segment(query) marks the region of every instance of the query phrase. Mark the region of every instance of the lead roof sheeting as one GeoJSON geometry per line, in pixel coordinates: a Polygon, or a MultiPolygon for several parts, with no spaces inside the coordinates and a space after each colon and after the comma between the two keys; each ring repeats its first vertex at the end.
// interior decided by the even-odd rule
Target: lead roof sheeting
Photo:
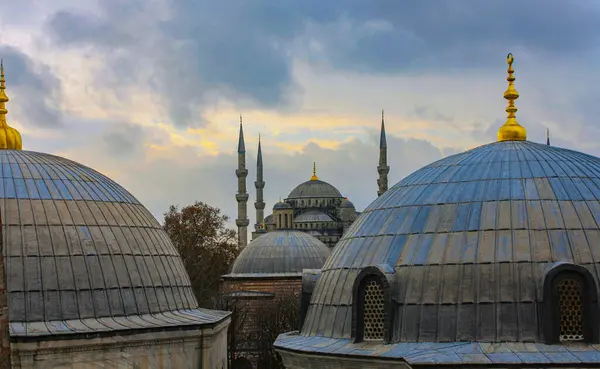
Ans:
{"type": "Polygon", "coordinates": [[[229,316],[230,312],[202,309],[195,309],[191,310],[180,310],[172,311],[151,315],[138,315],[130,317],[123,317],[59,321],[15,323],[10,323],[10,332],[11,336],[27,337],[51,335],[55,335],[79,333],[97,333],[122,330],[151,328],[214,324],[219,322],[229,316]]]}
{"type": "MultiPolygon", "coordinates": [[[[425,306],[454,305],[444,316],[444,320],[453,319],[460,339],[516,340],[539,338],[536,310],[544,271],[557,261],[575,262],[587,268],[598,281],[600,248],[592,246],[600,243],[600,159],[571,151],[534,143],[513,141],[494,143],[435,162],[405,178],[369,205],[342,237],[324,266],[312,296],[311,304],[319,304],[318,309],[335,309],[352,304],[352,289],[357,273],[365,267],[386,264],[394,267],[397,289],[395,293],[400,324],[392,336],[409,341],[446,337],[450,329],[441,323],[429,325],[430,314],[422,314],[425,306]],[[461,319],[472,315],[475,320],[469,323],[461,319]],[[382,236],[392,238],[391,242],[382,242],[382,236]]],[[[311,335],[320,330],[320,314],[308,314],[301,334],[311,335]]]]}
{"type": "MultiPolygon", "coordinates": [[[[3,238],[11,323],[49,321],[55,322],[84,320],[93,325],[89,319],[104,320],[104,325],[120,326],[111,317],[138,314],[159,313],[171,310],[197,308],[197,303],[192,295],[189,279],[176,250],[154,217],[128,192],[112,180],[93,170],[64,158],[35,152],[2,150],[0,154],[0,209],[2,214],[3,238]]],[[[44,330],[39,324],[35,323],[32,329],[44,330]]]]}
{"type": "Polygon", "coordinates": [[[429,364],[478,364],[483,365],[492,363],[497,364],[546,364],[551,363],[576,364],[597,363],[600,359],[600,353],[595,345],[586,344],[568,345],[549,345],[529,343],[507,343],[489,344],[473,342],[452,342],[440,343],[432,342],[410,343],[400,343],[385,345],[373,342],[355,344],[347,339],[333,339],[326,337],[306,337],[288,334],[280,334],[275,343],[275,347],[282,349],[289,349],[316,355],[320,354],[357,355],[372,357],[394,358],[405,361],[410,365],[429,364]]]}
{"type": "Polygon", "coordinates": [[[303,269],[320,269],[329,255],[329,248],[316,238],[304,232],[292,230],[278,230],[265,234],[249,243],[236,259],[231,270],[231,276],[246,274],[258,274],[301,273],[303,269]]]}
{"type": "Polygon", "coordinates": [[[309,180],[299,185],[290,192],[287,199],[318,198],[343,198],[341,194],[335,187],[328,183],[324,181],[318,180],[309,180]]]}

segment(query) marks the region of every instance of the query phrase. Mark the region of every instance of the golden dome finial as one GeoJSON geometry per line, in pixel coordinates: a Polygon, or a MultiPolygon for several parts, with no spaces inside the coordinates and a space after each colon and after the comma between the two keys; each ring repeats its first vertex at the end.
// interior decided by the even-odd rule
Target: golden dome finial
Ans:
{"type": "Polygon", "coordinates": [[[508,105],[506,109],[507,115],[507,119],[504,125],[498,130],[498,141],[521,140],[526,140],[526,130],[517,122],[516,117],[517,108],[515,106],[514,101],[520,96],[514,86],[515,77],[513,76],[514,70],[512,66],[514,59],[512,53],[508,53],[506,60],[508,65],[508,76],[506,79],[508,82],[508,87],[504,94],[504,98],[508,100],[508,105]]]}
{"type": "Polygon", "coordinates": [[[0,60],[0,149],[22,150],[22,141],[20,133],[15,129],[9,126],[6,121],[6,116],[8,112],[6,108],[5,103],[9,101],[9,99],[5,93],[5,81],[3,60],[0,60]]]}
{"type": "Polygon", "coordinates": [[[313,174],[310,180],[313,181],[314,181],[319,179],[316,174],[316,162],[313,162],[313,174]]]}

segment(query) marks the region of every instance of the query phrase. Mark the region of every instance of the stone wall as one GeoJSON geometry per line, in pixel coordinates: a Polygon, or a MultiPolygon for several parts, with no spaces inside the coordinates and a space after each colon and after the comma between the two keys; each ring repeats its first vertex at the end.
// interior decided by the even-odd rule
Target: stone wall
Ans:
{"type": "Polygon", "coordinates": [[[230,318],[211,328],[174,331],[165,331],[142,333],[130,335],[82,339],[71,339],[31,342],[18,342],[12,344],[13,368],[34,369],[50,368],[57,369],[125,368],[138,369],[199,369],[227,369],[227,329],[230,318]]]}
{"type": "Polygon", "coordinates": [[[277,350],[282,359],[286,369],[361,369],[365,368],[374,369],[409,369],[412,367],[402,360],[386,360],[374,358],[360,357],[351,357],[339,355],[320,355],[317,353],[306,354],[301,352],[296,352],[285,350],[277,350]]]}
{"type": "Polygon", "coordinates": [[[240,297],[235,300],[246,314],[244,324],[241,328],[240,334],[244,336],[259,328],[256,325],[256,319],[264,307],[269,305],[273,299],[281,298],[292,293],[296,294],[299,300],[301,288],[301,276],[292,278],[282,278],[278,279],[272,278],[261,278],[227,279],[223,281],[222,290],[224,294],[241,291],[248,292],[258,292],[272,294],[271,296],[266,296],[258,297],[254,296],[250,297],[240,297]]]}
{"type": "Polygon", "coordinates": [[[265,292],[270,293],[279,294],[293,291],[299,294],[301,291],[302,276],[300,275],[296,277],[280,278],[228,278],[223,281],[222,289],[225,294],[238,291],[265,292]]]}

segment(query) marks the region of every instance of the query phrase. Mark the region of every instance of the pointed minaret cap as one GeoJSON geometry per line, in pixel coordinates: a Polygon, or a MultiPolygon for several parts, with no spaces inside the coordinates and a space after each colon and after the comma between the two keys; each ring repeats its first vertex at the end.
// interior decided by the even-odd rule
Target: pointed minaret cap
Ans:
{"type": "Polygon", "coordinates": [[[508,66],[508,76],[506,79],[508,82],[508,87],[504,94],[504,98],[508,100],[508,105],[506,109],[507,115],[507,119],[504,125],[498,130],[498,141],[522,141],[526,140],[526,130],[517,122],[516,117],[517,108],[515,107],[514,102],[519,96],[518,92],[514,87],[515,78],[513,74],[514,70],[512,66],[514,59],[513,55],[509,53],[506,59],[508,66]]]}
{"type": "Polygon", "coordinates": [[[310,179],[312,181],[314,181],[319,180],[319,179],[316,174],[316,162],[313,162],[313,174],[310,179]]]}
{"type": "Polygon", "coordinates": [[[240,114],[240,125],[239,136],[238,149],[238,153],[241,154],[245,153],[245,147],[242,122],[242,117],[240,114]]]}
{"type": "Polygon", "coordinates": [[[380,131],[380,149],[387,148],[386,135],[385,131],[384,114],[384,110],[382,110],[381,133],[380,131]]]}
{"type": "Polygon", "coordinates": [[[258,143],[258,148],[257,159],[257,163],[258,165],[262,165],[262,156],[261,143],[261,139],[260,134],[259,132],[258,143]]]}
{"type": "Polygon", "coordinates": [[[5,81],[3,60],[0,60],[0,149],[17,150],[22,150],[22,139],[20,133],[14,128],[7,125],[6,116],[8,112],[5,105],[9,100],[5,92],[5,81]]]}

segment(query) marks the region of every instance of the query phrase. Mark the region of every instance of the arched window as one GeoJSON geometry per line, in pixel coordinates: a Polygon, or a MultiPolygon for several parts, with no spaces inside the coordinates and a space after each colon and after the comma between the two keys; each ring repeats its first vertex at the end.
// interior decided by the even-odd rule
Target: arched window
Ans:
{"type": "Polygon", "coordinates": [[[282,226],[282,215],[280,214],[278,214],[278,228],[281,228],[282,226]]]}
{"type": "Polygon", "coordinates": [[[583,293],[583,281],[576,274],[569,274],[569,275],[558,277],[554,284],[555,294],[556,298],[555,302],[558,306],[559,341],[580,341],[584,340],[584,315],[586,314],[583,293]]]}
{"type": "Polygon", "coordinates": [[[285,214],[284,216],[285,224],[285,228],[288,228],[288,214],[285,214]]]}
{"type": "Polygon", "coordinates": [[[385,307],[384,292],[382,284],[375,276],[366,278],[363,282],[359,294],[360,302],[359,313],[359,317],[362,328],[362,339],[367,340],[383,340],[384,336],[385,307]]]}
{"type": "Polygon", "coordinates": [[[579,341],[598,343],[598,303],[596,282],[593,276],[586,268],[572,264],[562,263],[548,270],[544,278],[543,293],[544,299],[542,307],[542,314],[540,318],[544,323],[542,327],[546,343],[550,344],[562,342],[579,341]]]}

